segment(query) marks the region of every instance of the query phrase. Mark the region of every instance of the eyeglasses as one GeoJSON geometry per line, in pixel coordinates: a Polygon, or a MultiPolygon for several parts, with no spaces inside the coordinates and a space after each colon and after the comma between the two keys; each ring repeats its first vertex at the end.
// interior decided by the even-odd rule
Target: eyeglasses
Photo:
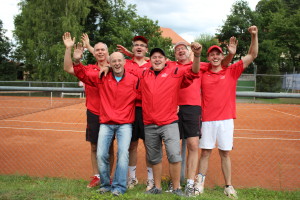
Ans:
{"type": "Polygon", "coordinates": [[[134,47],[140,47],[138,46],[143,47],[147,47],[147,45],[143,44],[133,44],[134,47]]]}

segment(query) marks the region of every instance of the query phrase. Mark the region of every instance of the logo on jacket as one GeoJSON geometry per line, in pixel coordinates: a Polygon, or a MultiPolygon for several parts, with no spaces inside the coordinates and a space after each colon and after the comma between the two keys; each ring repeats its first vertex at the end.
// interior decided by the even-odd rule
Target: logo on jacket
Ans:
{"type": "Polygon", "coordinates": [[[221,79],[225,79],[225,75],[224,75],[219,78],[221,79]]]}
{"type": "Polygon", "coordinates": [[[163,77],[167,77],[169,75],[166,73],[164,73],[160,76],[163,77]]]}

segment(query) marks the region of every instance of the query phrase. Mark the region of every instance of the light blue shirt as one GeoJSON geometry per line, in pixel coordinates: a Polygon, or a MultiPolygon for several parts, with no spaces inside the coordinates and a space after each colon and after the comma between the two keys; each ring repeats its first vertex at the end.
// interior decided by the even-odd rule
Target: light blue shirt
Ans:
{"type": "Polygon", "coordinates": [[[118,82],[122,79],[122,75],[121,77],[114,76],[117,82],[118,82]]]}

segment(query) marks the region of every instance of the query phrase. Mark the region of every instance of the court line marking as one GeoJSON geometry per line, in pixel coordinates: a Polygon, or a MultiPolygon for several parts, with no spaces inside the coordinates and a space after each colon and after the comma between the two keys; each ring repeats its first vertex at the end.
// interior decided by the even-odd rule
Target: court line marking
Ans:
{"type": "Polygon", "coordinates": [[[258,138],[244,137],[233,137],[237,139],[242,139],[257,140],[275,140],[290,141],[300,141],[300,139],[290,139],[276,138],[258,138]]]}
{"type": "MultiPolygon", "coordinates": [[[[300,131],[288,130],[269,130],[255,129],[234,129],[234,131],[257,131],[264,132],[262,131],[275,132],[300,132],[300,131]]],[[[249,134],[247,133],[246,133],[244,134],[249,134]]]]}
{"type": "Polygon", "coordinates": [[[0,120],[1,123],[1,121],[16,122],[21,122],[36,123],[42,123],[57,124],[55,123],[60,124],[72,124],[70,125],[79,124],[87,124],[85,123],[80,123],[82,122],[76,123],[62,122],[51,122],[37,121],[33,121],[19,120],[9,120],[3,119],[5,120],[0,120]]]}
{"type": "Polygon", "coordinates": [[[295,115],[285,112],[274,109],[270,108],[266,108],[266,109],[280,113],[291,116],[299,118],[300,116],[295,115]]]}
{"type": "MultiPolygon", "coordinates": [[[[25,130],[42,131],[47,131],[64,132],[70,132],[85,133],[85,131],[69,130],[65,130],[49,129],[39,129],[27,128],[23,128],[7,127],[0,127],[1,130],[1,128],[4,129],[10,129],[25,130]]],[[[295,139],[279,138],[259,138],[243,137],[235,137],[233,138],[239,139],[262,140],[273,140],[290,141],[300,141],[300,139],[295,139]]]]}
{"type": "Polygon", "coordinates": [[[41,131],[49,131],[64,132],[72,132],[85,133],[86,131],[70,130],[65,130],[49,129],[38,129],[34,128],[36,129],[30,128],[23,128],[7,127],[0,127],[1,130],[1,128],[6,129],[13,129],[22,130],[26,130],[41,131]]]}

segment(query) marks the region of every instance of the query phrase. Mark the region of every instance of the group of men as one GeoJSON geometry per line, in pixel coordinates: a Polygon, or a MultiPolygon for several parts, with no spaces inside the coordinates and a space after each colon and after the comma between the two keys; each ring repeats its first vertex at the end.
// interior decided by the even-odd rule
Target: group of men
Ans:
{"type": "MultiPolygon", "coordinates": [[[[125,193],[127,188],[131,188],[138,183],[135,173],[136,169],[138,138],[143,139],[145,145],[146,159],[148,175],[146,194],[158,194],[162,193],[161,179],[162,175],[162,140],[165,146],[172,186],[171,192],[180,196],[191,196],[198,195],[204,192],[204,183],[210,155],[217,141],[225,183],[224,193],[230,197],[237,198],[237,194],[231,184],[231,163],[229,154],[233,146],[233,121],[236,117],[235,104],[235,96],[237,80],[245,68],[258,56],[258,31],[256,26],[252,26],[248,29],[251,36],[251,44],[247,55],[234,64],[229,65],[236,51],[237,41],[235,37],[231,37],[228,46],[229,55],[225,58],[221,47],[215,45],[210,47],[207,52],[208,63],[200,62],[202,46],[195,42],[190,45],[193,56],[193,61],[190,60],[190,52],[186,43],[180,42],[174,46],[174,50],[176,61],[168,61],[165,52],[159,48],[153,48],[150,52],[150,60],[146,61],[145,56],[148,50],[148,40],[142,36],[133,37],[133,60],[125,60],[123,53],[115,52],[108,57],[108,47],[103,43],[98,43],[92,48],[85,33],[82,37],[83,45],[75,43],[75,38],[71,38],[70,33],[65,33],[63,39],[66,47],[64,63],[64,69],[69,73],[77,76],[85,85],[87,113],[87,141],[91,141],[91,150],[93,171],[96,175],[88,186],[89,188],[98,184],[100,172],[100,193],[110,192],[114,195],[118,196],[125,193]],[[180,146],[180,138],[186,139],[188,152],[187,163],[187,182],[183,193],[180,186],[181,155],[180,146]],[[84,46],[91,51],[98,62],[94,65],[84,66],[81,62],[84,46]],[[115,137],[118,143],[116,169],[114,175],[110,176],[113,162],[113,141],[115,137]],[[202,149],[200,159],[198,157],[198,148],[202,149]],[[73,60],[71,55],[74,47],[73,60]],[[103,70],[108,75],[102,75],[103,70]],[[199,163],[199,173],[196,172],[199,163]],[[95,136],[91,139],[90,134],[95,136]]],[[[123,46],[118,46],[120,51],[125,52],[123,46]]]]}

